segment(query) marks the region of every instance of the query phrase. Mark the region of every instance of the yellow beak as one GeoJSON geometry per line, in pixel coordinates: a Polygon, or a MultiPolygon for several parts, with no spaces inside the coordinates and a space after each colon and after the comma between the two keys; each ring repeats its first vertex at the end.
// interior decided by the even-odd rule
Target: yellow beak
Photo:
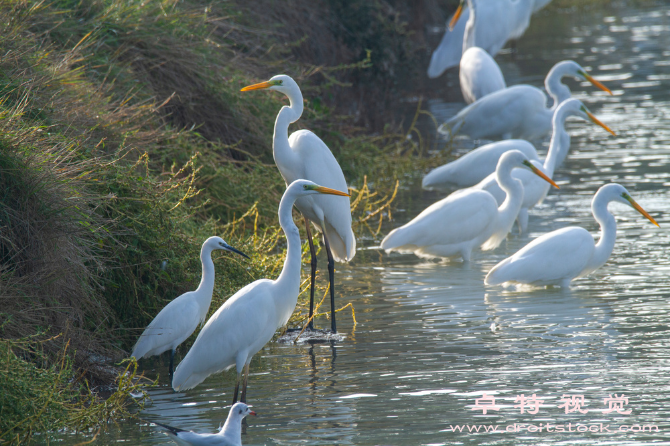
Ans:
{"type": "Polygon", "coordinates": [[[613,94],[610,89],[605,86],[601,83],[586,73],[583,73],[584,77],[591,83],[602,90],[607,92],[611,95],[613,94]]]}
{"type": "Polygon", "coordinates": [[[535,166],[528,162],[527,166],[529,166],[532,171],[546,181],[556,188],[559,189],[561,188],[550,178],[541,171],[535,166]]]}
{"type": "Polygon", "coordinates": [[[637,202],[630,197],[626,197],[626,199],[630,202],[631,206],[639,212],[644,216],[649,219],[652,223],[658,227],[660,227],[659,225],[652,216],[645,211],[637,202]]]}
{"type": "Polygon", "coordinates": [[[606,125],[599,120],[589,111],[585,109],[584,110],[591,120],[602,127],[607,131],[616,137],[616,133],[613,131],[606,125]]]}
{"type": "Polygon", "coordinates": [[[350,195],[347,193],[337,190],[322,186],[320,186],[313,189],[319,192],[319,193],[326,194],[345,196],[349,197],[350,195]]]}
{"type": "Polygon", "coordinates": [[[463,10],[464,2],[465,1],[461,0],[457,9],[449,24],[449,30],[452,31],[456,25],[461,15],[463,10]]]}
{"type": "Polygon", "coordinates": [[[240,91],[248,91],[268,88],[274,85],[271,82],[267,81],[247,86],[241,89],[240,91]]]}

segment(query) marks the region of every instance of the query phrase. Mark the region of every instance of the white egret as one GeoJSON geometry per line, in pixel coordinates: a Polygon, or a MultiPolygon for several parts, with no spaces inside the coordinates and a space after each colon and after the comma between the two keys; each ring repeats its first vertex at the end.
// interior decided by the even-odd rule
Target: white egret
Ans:
{"type": "Polygon", "coordinates": [[[395,229],[384,238],[380,247],[387,251],[412,252],[418,256],[427,258],[442,257],[460,257],[469,262],[472,249],[480,246],[484,250],[494,249],[504,240],[513,225],[523,199],[523,188],[521,181],[512,177],[512,169],[519,167],[526,167],[558,188],[556,184],[535,167],[520,151],[513,150],[505,153],[499,160],[496,171],[498,181],[508,197],[500,207],[493,196],[486,191],[472,190],[460,190],[428,207],[412,220],[403,226],[395,229]]]}
{"type": "MultiPolygon", "coordinates": [[[[483,4],[487,7],[482,9],[477,20],[482,25],[477,28],[475,38],[478,46],[485,50],[492,56],[496,55],[509,39],[517,39],[522,36],[529,24],[530,14],[535,12],[551,0],[535,0],[534,2],[505,0],[489,0],[483,4]],[[522,5],[531,11],[521,9],[522,5]]],[[[427,74],[429,78],[436,78],[449,68],[459,65],[464,51],[463,45],[467,23],[470,21],[471,8],[467,7],[463,8],[461,2],[460,12],[456,12],[447,22],[447,29],[440,43],[432,54],[427,74]]]]}
{"type": "Polygon", "coordinates": [[[173,440],[179,444],[183,445],[200,446],[242,446],[241,434],[242,430],[241,426],[244,418],[249,415],[257,415],[244,402],[238,402],[232,406],[224,425],[220,428],[219,432],[211,434],[212,433],[201,434],[191,431],[184,430],[154,421],[147,421],[167,429],[173,440]]]}
{"type": "Polygon", "coordinates": [[[461,110],[458,114],[440,126],[439,132],[448,136],[459,134],[467,135],[473,139],[485,139],[500,136],[504,139],[517,138],[531,140],[542,138],[551,131],[552,117],[559,104],[570,97],[570,89],[560,82],[563,77],[570,76],[578,80],[587,80],[597,87],[611,94],[610,90],[585,72],[580,65],[572,61],[562,61],[553,66],[545,80],[545,88],[554,101],[551,109],[546,106],[547,98],[544,92],[538,88],[528,85],[517,85],[500,90],[485,96],[461,110]]]}
{"type": "Polygon", "coordinates": [[[483,97],[494,92],[506,88],[505,80],[500,68],[493,58],[484,50],[476,46],[472,46],[464,51],[459,67],[459,78],[461,90],[466,104],[470,104],[483,97]]]}
{"type": "Polygon", "coordinates": [[[244,379],[241,397],[242,402],[246,402],[246,391],[250,360],[273,336],[276,330],[287,323],[296,306],[300,285],[301,251],[300,235],[292,217],[292,207],[299,199],[320,194],[327,194],[348,197],[347,193],[320,186],[308,180],[297,180],[289,185],[282,198],[279,207],[279,221],[287,240],[287,249],[286,258],[282,271],[276,280],[262,279],[245,286],[225,302],[206,323],[190,350],[175,371],[172,386],[176,391],[192,389],[210,375],[223,371],[235,366],[237,370],[237,381],[233,402],[237,401],[241,375],[244,369],[244,379]]]}
{"type": "Polygon", "coordinates": [[[202,246],[200,256],[202,267],[202,274],[201,281],[197,289],[183,294],[173,300],[161,310],[144,331],[135,345],[131,355],[137,359],[158,355],[170,349],[169,375],[172,380],[174,357],[177,347],[193,333],[197,327],[205,321],[212,299],[215,277],[215,268],[211,256],[213,250],[225,250],[233,252],[248,258],[246,254],[232,247],[219,237],[214,236],[207,239],[202,246]]]}
{"type": "Polygon", "coordinates": [[[506,152],[512,150],[520,150],[530,161],[539,160],[535,147],[529,141],[518,139],[513,139],[490,143],[473,150],[451,162],[436,168],[423,177],[422,184],[423,189],[429,189],[448,186],[469,187],[478,183],[495,171],[499,158],[506,152]]]}
{"type": "Polygon", "coordinates": [[[601,228],[601,237],[596,245],[592,234],[580,227],[568,227],[542,235],[508,258],[499,263],[487,274],[484,282],[488,285],[495,285],[507,282],[527,284],[542,286],[547,285],[558,285],[568,288],[573,279],[585,276],[600,268],[609,258],[613,249],[616,237],[616,220],[606,207],[613,201],[623,203],[634,208],[658,227],[657,222],[633,200],[626,189],[618,184],[612,183],[602,186],[596,193],[592,201],[592,213],[601,228]]]}
{"type": "MultiPolygon", "coordinates": [[[[583,119],[591,121],[599,125],[612,134],[616,135],[611,129],[601,122],[578,99],[572,98],[561,103],[554,114],[553,121],[553,134],[544,164],[537,160],[530,161],[552,180],[556,168],[562,164],[570,148],[570,136],[565,129],[565,121],[570,116],[577,116],[583,119]]],[[[549,185],[527,171],[517,170],[512,175],[522,181],[524,189],[524,195],[522,205],[517,218],[521,234],[526,231],[528,222],[528,211],[535,206],[543,201],[549,191],[549,185]]],[[[495,197],[496,201],[500,204],[504,201],[506,194],[499,186],[496,181],[495,174],[490,174],[472,189],[485,190],[495,197]]]]}
{"type": "MultiPolygon", "coordinates": [[[[340,166],[328,147],[318,136],[307,130],[299,130],[288,136],[288,126],[299,119],[303,111],[303,99],[300,89],[295,81],[287,75],[276,75],[268,81],[245,87],[241,91],[267,89],[279,91],[288,97],[291,106],[283,106],[276,118],[273,140],[273,155],[277,166],[287,185],[298,179],[306,179],[336,190],[347,190],[347,184],[340,166]]],[[[336,333],[336,326],[334,296],[334,261],[343,262],[349,261],[355,256],[356,242],[352,227],[352,220],[349,201],[343,199],[325,195],[298,198],[295,205],[304,217],[311,256],[310,318],[313,314],[315,277],[317,262],[315,249],[313,245],[308,220],[322,233],[327,253],[331,303],[331,330],[336,333]]],[[[314,328],[311,321],[308,328],[314,328]]]]}

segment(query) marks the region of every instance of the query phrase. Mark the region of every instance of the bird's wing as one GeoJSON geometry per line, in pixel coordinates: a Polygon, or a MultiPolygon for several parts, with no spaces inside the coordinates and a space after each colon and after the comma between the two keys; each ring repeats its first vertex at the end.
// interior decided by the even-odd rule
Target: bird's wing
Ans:
{"type": "Polygon", "coordinates": [[[487,231],[497,214],[497,205],[494,198],[488,193],[481,191],[465,190],[467,191],[458,191],[428,207],[410,222],[403,226],[394,230],[382,241],[381,248],[387,250],[405,246],[417,246],[450,245],[471,240],[487,231]]]}
{"type": "Polygon", "coordinates": [[[507,282],[515,282],[533,284],[547,284],[558,283],[564,279],[571,279],[577,276],[585,268],[595,249],[594,239],[589,232],[580,227],[568,227],[549,233],[537,238],[513,255],[496,265],[488,274],[486,278],[486,283],[491,285],[507,282]]]}
{"type": "Polygon", "coordinates": [[[200,311],[193,292],[188,292],[178,297],[165,306],[146,328],[135,345],[132,356],[138,359],[147,356],[157,355],[181,343],[195,331],[200,322],[200,311]]]}
{"type": "Polygon", "coordinates": [[[461,87],[466,102],[471,103],[487,95],[507,87],[502,73],[498,65],[490,55],[482,49],[477,47],[471,47],[464,53],[460,63],[460,70],[459,75],[461,87]]]}
{"type": "MultiPolygon", "coordinates": [[[[356,243],[352,228],[352,221],[349,198],[345,197],[325,194],[304,196],[296,200],[296,206],[301,212],[305,216],[317,225],[321,231],[325,233],[329,241],[334,258],[338,261],[351,260],[355,254],[356,243]]],[[[289,142],[292,150],[298,155],[302,162],[302,178],[312,181],[320,185],[344,192],[348,191],[346,180],[340,166],[330,150],[322,140],[312,132],[305,130],[300,130],[290,135],[289,142]]]]}
{"type": "Polygon", "coordinates": [[[470,14],[470,9],[465,7],[458,21],[453,30],[449,31],[448,27],[440,43],[432,54],[430,63],[427,72],[428,78],[435,78],[440,76],[443,72],[452,67],[458,66],[462,55],[463,39],[466,25],[470,14]]]}

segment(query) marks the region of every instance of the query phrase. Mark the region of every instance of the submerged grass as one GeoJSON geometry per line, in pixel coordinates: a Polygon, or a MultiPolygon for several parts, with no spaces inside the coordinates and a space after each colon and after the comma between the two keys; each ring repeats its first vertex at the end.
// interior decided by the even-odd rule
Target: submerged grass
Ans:
{"type": "MultiPolygon", "coordinates": [[[[294,75],[305,91],[305,113],[295,129],[310,126],[326,141],[340,163],[349,182],[355,231],[359,238],[377,238],[383,220],[390,217],[400,179],[409,178],[448,156],[444,150],[431,157],[414,120],[405,132],[389,125],[372,134],[355,112],[338,108],[341,97],[369,98],[350,86],[352,80],[370,86],[370,79],[360,71],[374,68],[386,87],[394,85],[388,67],[382,66],[396,50],[406,59],[410,53],[400,37],[408,35],[406,27],[387,2],[361,2],[366,17],[376,21],[371,36],[388,39],[391,53],[366,52],[360,40],[339,41],[337,35],[344,12],[339,2],[323,2],[320,13],[301,34],[290,25],[314,16],[314,4],[306,0],[286,2],[261,1],[261,12],[240,1],[211,4],[198,1],[152,0],[57,0],[50,2],[22,0],[0,3],[0,215],[0,390],[0,442],[22,443],[56,429],[86,430],[127,416],[138,401],[128,396],[139,389],[134,363],[120,363],[143,328],[173,298],[196,287],[202,273],[198,255],[202,241],[215,233],[251,256],[251,261],[224,254],[215,255],[216,281],[212,312],[237,290],[255,279],[278,276],[285,256],[285,240],[277,222],[277,207],[285,186],[272,160],[271,139],[274,117],[286,100],[279,94],[243,95],[239,88],[282,71],[294,75]],[[116,381],[116,391],[106,400],[99,399],[94,389],[116,381]],[[325,44],[337,50],[333,58],[318,54],[325,44]]],[[[305,281],[301,300],[289,325],[301,327],[307,320],[305,281]]]]}

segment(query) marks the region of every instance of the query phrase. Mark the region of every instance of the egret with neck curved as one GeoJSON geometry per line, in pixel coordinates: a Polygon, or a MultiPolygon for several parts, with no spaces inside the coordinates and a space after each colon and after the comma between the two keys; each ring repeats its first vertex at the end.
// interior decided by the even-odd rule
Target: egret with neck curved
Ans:
{"type": "Polygon", "coordinates": [[[282,198],[279,207],[279,221],[287,240],[287,251],[284,266],[277,280],[262,279],[245,286],[226,301],[207,322],[189,351],[175,371],[172,386],[177,391],[190,389],[198,385],[210,375],[223,371],[235,366],[237,370],[237,382],[234,394],[233,403],[237,400],[242,373],[244,372],[241,401],[246,403],[246,393],[249,365],[252,358],[273,336],[276,330],[287,323],[296,306],[300,285],[301,253],[300,233],[292,218],[292,207],[299,199],[320,194],[335,195],[346,202],[347,193],[321,186],[307,180],[296,180],[289,185],[282,198]]]}
{"type": "Polygon", "coordinates": [[[523,199],[523,188],[521,181],[512,177],[512,169],[520,167],[529,169],[556,187],[555,183],[530,163],[523,153],[515,149],[504,154],[499,160],[496,171],[497,179],[501,186],[507,193],[507,199],[500,207],[493,196],[486,191],[472,190],[458,191],[428,207],[412,220],[403,226],[395,229],[382,240],[381,248],[387,251],[411,252],[420,257],[428,258],[443,257],[462,257],[464,261],[469,261],[473,249],[480,246],[484,250],[494,249],[504,240],[514,223],[523,199]]]}
{"type": "Polygon", "coordinates": [[[592,77],[575,61],[562,61],[553,66],[545,80],[545,88],[553,100],[553,104],[549,109],[546,105],[548,97],[538,88],[528,85],[516,85],[487,95],[466,107],[439,127],[439,132],[449,137],[459,134],[466,135],[473,139],[489,139],[500,136],[504,139],[516,138],[530,140],[540,139],[551,131],[553,114],[561,103],[571,97],[570,89],[561,82],[561,78],[569,76],[579,80],[589,81],[597,87],[612,94],[610,90],[592,77]]]}
{"type": "Polygon", "coordinates": [[[225,423],[217,433],[209,434],[211,433],[201,434],[174,427],[154,421],[149,422],[160,426],[166,429],[176,442],[183,445],[200,446],[242,446],[241,436],[242,432],[242,423],[245,417],[249,415],[256,416],[256,412],[252,411],[246,404],[240,402],[233,405],[230,410],[225,423]]]}
{"type": "MultiPolygon", "coordinates": [[[[273,155],[277,166],[287,185],[298,179],[306,179],[336,190],[347,190],[347,184],[342,171],[331,151],[321,139],[309,130],[299,130],[288,136],[288,126],[299,119],[303,111],[303,99],[300,89],[295,81],[287,75],[276,75],[268,81],[244,87],[242,91],[266,89],[279,91],[288,97],[290,105],[282,107],[276,118],[273,140],[273,155]]],[[[334,261],[343,262],[349,261],[355,256],[356,242],[352,227],[352,220],[349,201],[326,195],[320,195],[298,198],[295,204],[305,219],[305,223],[311,256],[310,318],[309,329],[313,328],[312,318],[314,305],[315,273],[317,265],[316,252],[313,245],[308,220],[312,222],[322,234],[327,253],[331,303],[331,329],[335,334],[336,330],[334,295],[334,261]]]]}
{"type": "Polygon", "coordinates": [[[202,274],[201,281],[197,289],[183,294],[173,300],[163,308],[146,328],[138,340],[131,355],[137,359],[158,355],[170,350],[169,376],[172,381],[174,357],[177,347],[193,333],[197,327],[205,321],[211,302],[214,287],[215,269],[211,256],[213,250],[225,250],[236,253],[248,258],[246,254],[232,247],[219,237],[214,236],[207,239],[202,245],[200,255],[202,266],[202,274]]]}
{"type": "Polygon", "coordinates": [[[588,275],[602,266],[610,258],[616,239],[616,220],[606,207],[611,202],[618,202],[631,206],[657,226],[659,225],[650,215],[635,202],[624,187],[616,183],[603,185],[596,193],[592,201],[592,214],[601,227],[601,237],[596,245],[592,234],[580,227],[568,227],[545,234],[530,243],[513,255],[499,263],[487,274],[484,282],[488,285],[495,285],[507,282],[541,286],[554,285],[569,287],[572,280],[588,275]]]}
{"type": "MultiPolygon", "coordinates": [[[[616,135],[611,129],[596,118],[584,105],[580,100],[572,98],[562,102],[553,115],[553,134],[544,164],[537,160],[530,161],[549,177],[553,179],[554,171],[564,162],[570,147],[570,137],[565,128],[565,121],[570,116],[576,116],[585,120],[589,120],[602,127],[613,135],[616,135]]],[[[524,196],[521,208],[517,217],[520,233],[526,232],[528,222],[528,211],[543,201],[549,191],[549,185],[543,181],[538,181],[536,175],[530,175],[525,171],[517,170],[512,175],[522,181],[524,189],[524,196]]],[[[506,194],[497,184],[494,173],[490,175],[472,188],[479,190],[485,190],[495,197],[497,202],[501,203],[505,200],[506,194]]]]}

